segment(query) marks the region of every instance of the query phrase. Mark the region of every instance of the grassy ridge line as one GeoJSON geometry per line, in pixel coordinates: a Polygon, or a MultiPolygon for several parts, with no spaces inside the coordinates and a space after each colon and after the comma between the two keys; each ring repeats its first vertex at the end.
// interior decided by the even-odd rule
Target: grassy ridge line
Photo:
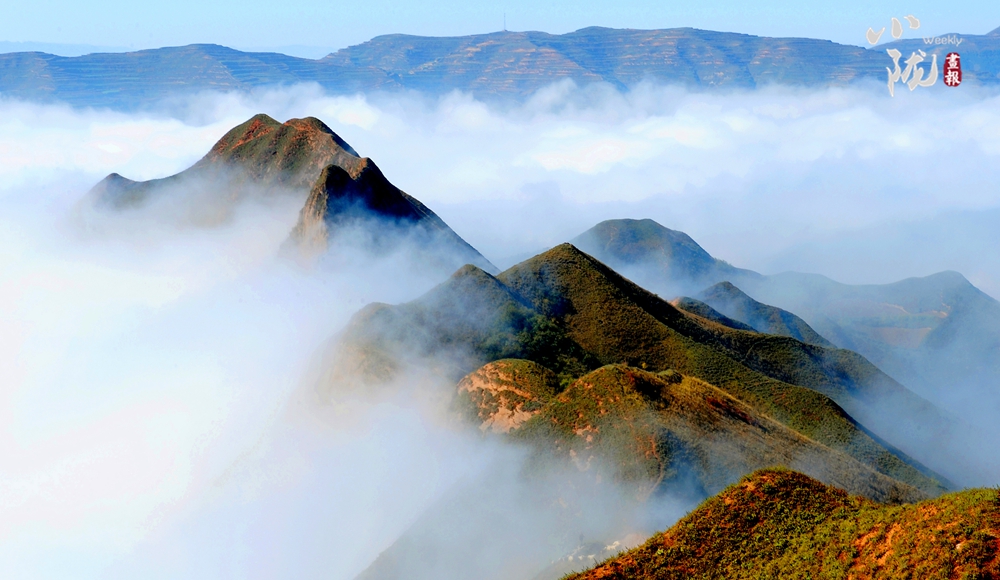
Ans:
{"type": "Polygon", "coordinates": [[[855,578],[988,579],[1000,577],[1000,495],[997,490],[969,490],[902,507],[880,505],[827,486],[797,472],[769,469],[752,474],[707,501],[668,530],[656,535],[642,546],[612,558],[587,571],[567,576],[566,580],[659,580],[674,579],[855,578]]]}
{"type": "Polygon", "coordinates": [[[802,319],[791,312],[756,301],[730,282],[725,281],[714,285],[700,293],[697,298],[724,315],[743,322],[764,333],[789,337],[818,346],[833,348],[833,344],[814,330],[802,319]]]}
{"type": "MultiPolygon", "coordinates": [[[[834,401],[811,388],[785,383],[748,368],[723,347],[714,325],[699,322],[630,282],[572,246],[564,244],[493,277],[472,265],[462,268],[447,281],[415,301],[395,307],[373,306],[358,314],[345,332],[326,381],[328,385],[342,384],[352,376],[368,376],[372,385],[400,373],[409,358],[433,367],[454,382],[489,361],[510,358],[528,359],[555,371],[564,387],[601,365],[622,363],[655,371],[672,369],[715,385],[769,417],[830,448],[845,453],[884,474],[933,496],[945,491],[941,483],[873,439],[834,401]]],[[[779,336],[783,344],[802,344],[779,336]]]]}
{"type": "MultiPolygon", "coordinates": [[[[641,498],[672,488],[684,488],[702,498],[720,490],[742,474],[773,465],[794,465],[823,481],[877,501],[893,503],[918,501],[927,497],[914,488],[882,474],[839,451],[828,448],[767,417],[722,390],[697,379],[670,372],[655,374],[623,365],[607,365],[582,377],[546,403],[540,396],[532,399],[542,404],[513,436],[535,445],[539,464],[550,467],[555,459],[570,460],[578,469],[611,468],[611,475],[641,498]]],[[[489,399],[479,399],[478,410],[506,415],[504,411],[489,407],[489,399]]],[[[517,391],[531,391],[535,380],[526,380],[517,391]]],[[[511,387],[496,380],[495,386],[508,391],[511,387]]],[[[499,364],[491,363],[484,370],[499,364]]]]}
{"type": "Polygon", "coordinates": [[[752,351],[754,345],[770,348],[776,367],[793,366],[804,361],[801,352],[823,350],[785,337],[774,337],[730,329],[712,323],[705,325],[624,278],[600,262],[566,243],[502,272],[497,278],[531,303],[539,312],[556,320],[578,344],[604,364],[620,362],[656,371],[670,369],[704,380],[747,402],[760,412],[833,449],[841,450],[883,473],[935,496],[946,489],[941,483],[882,446],[860,428],[851,416],[818,389],[829,382],[815,366],[795,376],[811,388],[778,380],[751,368],[735,354],[752,351]]]}

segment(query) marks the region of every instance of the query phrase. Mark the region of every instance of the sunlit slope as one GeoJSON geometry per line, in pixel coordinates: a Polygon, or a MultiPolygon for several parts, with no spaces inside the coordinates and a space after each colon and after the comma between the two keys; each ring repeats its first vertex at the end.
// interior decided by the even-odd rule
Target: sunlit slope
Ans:
{"type": "Polygon", "coordinates": [[[645,545],[610,559],[588,571],[567,577],[574,579],[657,579],[722,578],[730,579],[789,578],[915,578],[938,579],[999,577],[1000,500],[997,490],[968,490],[913,505],[889,506],[875,504],[791,471],[768,470],[754,473],[710,499],[670,529],[651,538],[645,545]]]}
{"type": "Polygon", "coordinates": [[[651,509],[666,497],[671,504],[691,506],[757,468],[779,465],[794,466],[819,479],[876,501],[895,503],[925,499],[926,494],[879,473],[848,456],[812,441],[767,417],[718,388],[671,371],[656,374],[623,365],[607,365],[585,375],[560,392],[553,372],[531,361],[504,359],[488,363],[462,379],[458,384],[457,410],[485,433],[506,438],[532,450],[526,468],[518,468],[526,487],[534,490],[519,497],[514,504],[533,511],[530,516],[511,506],[498,510],[490,479],[474,486],[457,485],[381,553],[359,579],[461,578],[532,577],[557,578],[552,570],[575,570],[569,560],[552,565],[552,554],[565,555],[580,549],[599,553],[606,546],[630,530],[628,524],[616,534],[613,524],[604,529],[611,537],[589,539],[594,545],[580,546],[575,533],[546,532],[532,542],[526,540],[549,520],[537,516],[544,513],[562,523],[561,530],[572,530],[585,525],[574,517],[600,509],[589,503],[584,489],[599,491],[598,496],[621,498],[615,512],[623,515],[651,509]],[[470,518],[477,518],[493,535],[467,529],[470,518]],[[511,567],[521,566],[519,572],[497,573],[511,567]],[[510,521],[516,512],[523,522],[510,521]],[[548,549],[548,558],[538,558],[548,549]]]}
{"type": "MultiPolygon", "coordinates": [[[[707,253],[685,234],[664,227],[651,220],[621,220],[604,221],[578,237],[581,248],[649,290],[665,295],[697,295],[709,286],[729,281],[755,301],[783,309],[802,318],[814,331],[837,346],[858,352],[897,379],[926,391],[943,388],[952,382],[995,384],[1000,372],[1000,303],[977,289],[959,273],[948,272],[881,285],[845,285],[819,275],[793,272],[769,276],[735,268],[707,253]],[[681,260],[674,256],[692,256],[681,260]]],[[[753,325],[723,308],[715,308],[733,319],[753,325]]]]}
{"type": "Polygon", "coordinates": [[[622,365],[607,365],[585,375],[560,392],[553,372],[529,360],[504,359],[485,364],[459,381],[456,405],[462,416],[493,437],[499,436],[533,450],[525,469],[517,467],[527,492],[500,508],[491,479],[451,489],[382,553],[358,579],[387,580],[422,578],[534,578],[554,578],[575,569],[569,560],[552,565],[553,554],[565,555],[582,548],[585,554],[618,550],[605,547],[631,529],[628,524],[615,535],[614,524],[603,529],[605,541],[582,546],[572,531],[584,523],[575,518],[602,512],[588,500],[588,492],[619,499],[610,521],[635,511],[652,510],[667,496],[671,505],[693,505],[747,473],[763,466],[794,465],[822,480],[881,502],[919,501],[927,496],[914,488],[879,473],[849,457],[817,443],[764,416],[715,386],[668,370],[657,374],[622,365]],[[468,524],[472,518],[486,518],[488,532],[468,524]],[[496,545],[503,532],[514,538],[515,545],[496,545]],[[521,512],[547,513],[552,520],[521,512]]]}
{"type": "Polygon", "coordinates": [[[423,203],[393,185],[369,157],[360,157],[354,149],[317,118],[291,119],[283,124],[261,113],[228,131],[203,158],[188,169],[167,178],[136,182],[113,173],[96,185],[85,198],[90,207],[116,210],[146,208],[173,212],[182,222],[209,225],[226,220],[241,202],[250,199],[261,202],[283,197],[304,204],[288,245],[313,258],[324,253],[337,235],[353,248],[383,255],[402,249],[410,253],[407,258],[425,268],[447,273],[464,263],[473,263],[491,272],[497,269],[423,203]]]}
{"type": "Polygon", "coordinates": [[[363,161],[351,147],[322,122],[314,118],[294,119],[281,123],[264,114],[258,114],[227,132],[206,155],[191,167],[173,176],[138,183],[116,174],[109,175],[92,190],[91,195],[96,203],[116,207],[139,205],[161,192],[168,193],[174,188],[220,189],[213,194],[223,198],[239,196],[242,190],[251,190],[266,194],[290,194],[304,197],[326,166],[335,165],[351,172],[359,171],[363,161]]]}
{"type": "Polygon", "coordinates": [[[420,359],[452,382],[487,362],[509,357],[534,361],[554,371],[564,386],[590,371],[607,364],[623,363],[653,371],[672,370],[710,383],[801,434],[932,495],[942,491],[940,480],[916,463],[873,439],[838,405],[816,389],[865,391],[884,388],[853,369],[835,354],[827,360],[825,350],[790,339],[731,329],[683,312],[637,286],[566,243],[504,272],[495,278],[473,267],[463,268],[448,281],[416,301],[399,306],[373,305],[356,315],[332,351],[324,383],[330,387],[358,377],[371,384],[393,379],[411,360],[420,359]],[[810,385],[791,384],[752,368],[749,364],[810,385]],[[844,384],[843,376],[856,379],[844,384]]]}
{"type": "Polygon", "coordinates": [[[502,359],[485,364],[465,377],[458,383],[457,407],[484,432],[507,433],[518,429],[527,421],[536,415],[561,390],[557,376],[550,370],[535,362],[521,359],[502,359]]]}
{"type": "Polygon", "coordinates": [[[827,444],[829,438],[849,437],[834,423],[821,423],[811,410],[833,405],[828,417],[847,416],[839,407],[848,407],[848,412],[863,411],[867,400],[882,396],[901,401],[925,415],[934,416],[934,409],[853,352],[806,345],[794,339],[732,329],[683,312],[618,275],[614,271],[566,243],[502,273],[499,278],[535,304],[538,309],[559,321],[577,343],[606,363],[623,362],[656,370],[670,368],[724,388],[786,424],[827,444]],[[831,430],[823,436],[813,435],[827,429],[831,430]],[[841,403],[838,408],[827,396],[841,403]]]}
{"type": "MultiPolygon", "coordinates": [[[[587,374],[547,401],[538,400],[535,411],[523,406],[522,416],[531,415],[510,432],[513,438],[535,444],[540,465],[550,466],[554,458],[568,462],[576,468],[611,471],[611,478],[640,497],[675,490],[702,497],[720,490],[742,474],[765,467],[777,465],[794,466],[830,484],[881,502],[902,502],[919,500],[927,496],[914,488],[879,473],[847,455],[823,446],[767,417],[722,390],[703,381],[667,371],[656,374],[623,365],[607,365],[587,374]]],[[[496,425],[495,417],[505,417],[503,405],[493,411],[481,403],[477,410],[496,425]]]]}

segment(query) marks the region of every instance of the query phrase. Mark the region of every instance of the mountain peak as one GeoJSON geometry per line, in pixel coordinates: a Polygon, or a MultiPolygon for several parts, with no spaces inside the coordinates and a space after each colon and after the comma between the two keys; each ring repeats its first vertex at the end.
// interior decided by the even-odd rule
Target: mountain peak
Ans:
{"type": "Polygon", "coordinates": [[[565,242],[535,256],[532,260],[546,261],[557,260],[563,260],[576,261],[583,260],[589,262],[595,261],[592,257],[571,243],[565,242]]]}
{"type": "Polygon", "coordinates": [[[728,281],[723,281],[713,286],[715,288],[720,292],[724,292],[738,296],[746,296],[746,294],[732,283],[728,281]]]}
{"type": "Polygon", "coordinates": [[[584,251],[646,287],[673,295],[696,291],[714,282],[731,277],[741,271],[720,260],[716,259],[684,232],[669,229],[650,219],[613,219],[599,223],[571,241],[584,251]]]}
{"type": "Polygon", "coordinates": [[[261,112],[227,132],[195,167],[222,163],[239,165],[261,176],[284,177],[283,181],[289,181],[298,187],[311,185],[322,168],[333,163],[353,172],[360,163],[360,157],[355,150],[324,123],[315,117],[294,118],[282,123],[261,112]]]}
{"type": "Polygon", "coordinates": [[[294,119],[281,123],[262,112],[234,127],[219,139],[205,156],[192,166],[178,174],[167,178],[136,183],[117,174],[109,175],[92,190],[90,195],[98,204],[119,207],[144,203],[150,196],[172,188],[177,195],[196,190],[205,195],[200,198],[233,201],[250,191],[266,195],[305,195],[323,169],[332,164],[354,173],[361,171],[364,163],[355,150],[321,121],[313,117],[294,119]]]}
{"type": "Polygon", "coordinates": [[[913,505],[891,506],[875,503],[823,484],[802,474],[782,469],[770,468],[750,474],[707,501],[664,532],[658,533],[642,546],[606,560],[589,571],[565,576],[568,580],[606,580],[691,577],[757,578],[764,569],[770,577],[855,577],[904,576],[914,570],[933,570],[942,577],[996,577],[1000,571],[995,549],[988,542],[994,542],[998,496],[994,490],[968,490],[913,505]]]}
{"type": "Polygon", "coordinates": [[[788,311],[756,301],[736,286],[727,281],[722,281],[703,291],[698,298],[716,311],[727,317],[748,325],[759,332],[790,337],[805,343],[830,348],[835,346],[801,318],[788,311]]]}

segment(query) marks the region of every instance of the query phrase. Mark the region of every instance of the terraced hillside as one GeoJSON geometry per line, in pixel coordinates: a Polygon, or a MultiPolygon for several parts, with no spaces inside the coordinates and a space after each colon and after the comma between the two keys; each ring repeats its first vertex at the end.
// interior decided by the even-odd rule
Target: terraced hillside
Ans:
{"type": "MultiPolygon", "coordinates": [[[[218,45],[200,44],[123,53],[101,53],[69,58],[36,52],[0,54],[0,95],[21,99],[60,101],[79,106],[136,109],[170,97],[207,91],[239,91],[300,83],[316,83],[329,92],[341,94],[388,90],[420,90],[440,95],[456,89],[487,97],[522,97],[563,78],[582,83],[600,81],[624,89],[645,80],[682,84],[703,89],[760,87],[771,83],[798,86],[843,85],[860,80],[883,82],[891,60],[884,50],[895,47],[907,55],[920,48],[941,61],[950,49],[943,45],[924,45],[920,39],[901,40],[871,49],[808,38],[772,38],[686,28],[643,30],[592,27],[561,35],[538,32],[500,32],[457,37],[424,37],[396,34],[381,36],[314,61],[280,54],[242,52],[218,45]]],[[[994,85],[1000,80],[1000,31],[981,35],[962,34],[963,83],[994,85]]]]}

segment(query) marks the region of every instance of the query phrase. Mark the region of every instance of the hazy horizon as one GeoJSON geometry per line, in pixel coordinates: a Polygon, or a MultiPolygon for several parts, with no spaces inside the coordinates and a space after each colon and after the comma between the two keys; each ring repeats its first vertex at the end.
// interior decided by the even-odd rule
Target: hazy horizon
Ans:
{"type": "Polygon", "coordinates": [[[300,55],[317,48],[338,50],[386,34],[410,34],[426,36],[459,36],[497,32],[505,29],[513,31],[539,31],[560,34],[592,26],[647,29],[688,27],[772,37],[816,38],[865,47],[865,30],[888,25],[891,18],[915,14],[922,23],[919,31],[909,31],[904,38],[950,34],[984,34],[1000,26],[1000,6],[979,0],[943,4],[920,0],[903,4],[850,0],[850,4],[802,5],[776,0],[752,5],[726,0],[666,7],[646,0],[631,0],[611,6],[597,2],[537,4],[520,0],[501,5],[478,2],[447,2],[430,5],[414,0],[367,5],[368,11],[345,10],[339,5],[308,0],[280,9],[266,5],[219,3],[208,5],[184,1],[167,6],[126,4],[112,0],[89,4],[85,7],[63,0],[12,6],[0,27],[0,50],[5,43],[63,44],[70,53],[84,45],[134,50],[201,43],[221,44],[242,50],[255,47],[299,47],[300,55]],[[268,22],[267,31],[261,35],[259,22],[268,22]]]}

